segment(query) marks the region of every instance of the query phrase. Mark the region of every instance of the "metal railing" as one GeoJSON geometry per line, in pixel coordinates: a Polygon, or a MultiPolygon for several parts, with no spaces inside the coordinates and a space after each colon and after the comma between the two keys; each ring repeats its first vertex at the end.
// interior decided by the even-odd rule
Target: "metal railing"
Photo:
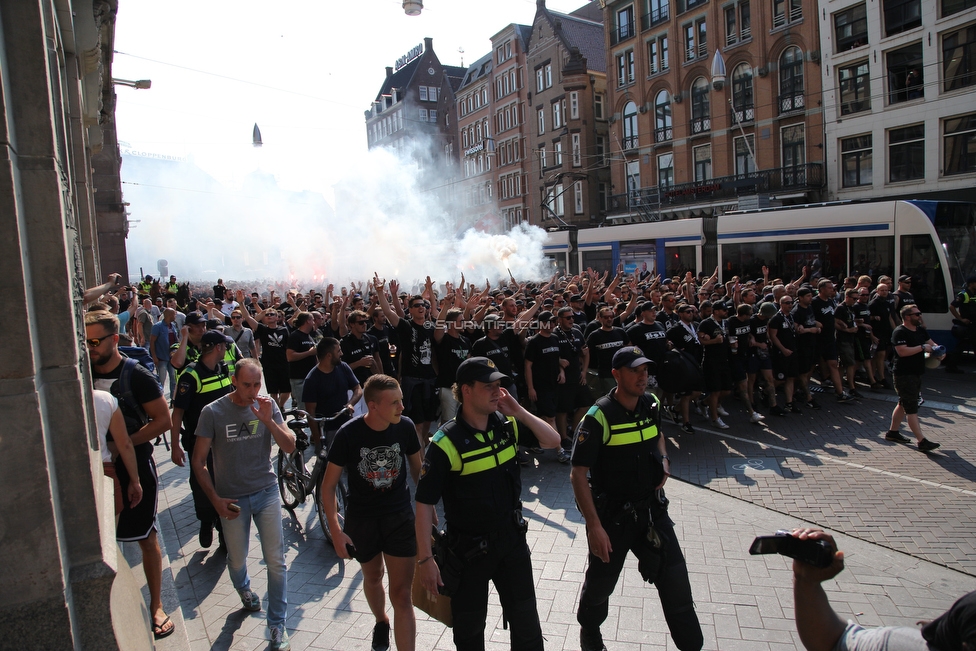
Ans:
{"type": "Polygon", "coordinates": [[[624,40],[634,37],[636,34],[635,24],[632,22],[616,26],[616,27],[611,30],[611,45],[614,45],[624,40]]]}
{"type": "Polygon", "coordinates": [[[662,127],[655,130],[655,143],[665,142],[669,141],[673,139],[673,129],[670,125],[666,127],[662,127]]]}
{"type": "Polygon", "coordinates": [[[793,91],[795,92],[779,95],[779,113],[781,114],[803,110],[805,106],[805,99],[802,91],[793,91]]]}
{"type": "Polygon", "coordinates": [[[751,122],[755,121],[755,110],[754,106],[751,105],[740,108],[738,106],[735,110],[731,110],[731,119],[733,124],[751,122]]]}
{"type": "Polygon", "coordinates": [[[691,134],[695,135],[710,131],[710,118],[706,117],[704,118],[692,119],[690,126],[691,134]]]}
{"type": "Polygon", "coordinates": [[[669,20],[669,3],[664,3],[661,7],[652,10],[646,13],[641,16],[641,30],[644,31],[669,20]]]}

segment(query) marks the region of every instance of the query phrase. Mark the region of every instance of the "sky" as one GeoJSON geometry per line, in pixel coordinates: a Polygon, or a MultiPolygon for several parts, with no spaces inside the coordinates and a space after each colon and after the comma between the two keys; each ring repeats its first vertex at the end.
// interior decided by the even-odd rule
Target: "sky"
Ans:
{"type": "MultiPolygon", "coordinates": [[[[490,51],[490,37],[511,22],[531,24],[536,8],[536,0],[425,0],[421,16],[405,16],[399,0],[359,0],[344,3],[333,0],[286,0],[280,4],[247,0],[203,0],[184,7],[147,0],[121,0],[118,11],[113,78],[152,80],[152,89],[140,90],[117,86],[118,139],[134,150],[189,158],[223,184],[239,189],[254,169],[273,175],[282,189],[319,192],[332,204],[332,186],[360,162],[366,151],[364,113],[383,82],[386,67],[429,36],[443,65],[468,65],[490,51]],[[252,147],[252,127],[258,123],[265,146],[252,147]]],[[[549,9],[569,13],[587,0],[547,0],[549,9]]],[[[138,219],[139,206],[131,206],[132,220],[138,219]]]]}

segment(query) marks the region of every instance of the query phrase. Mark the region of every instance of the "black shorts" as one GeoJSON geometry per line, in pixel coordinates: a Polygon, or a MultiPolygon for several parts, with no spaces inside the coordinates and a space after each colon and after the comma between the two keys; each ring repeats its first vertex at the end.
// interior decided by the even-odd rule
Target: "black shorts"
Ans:
{"type": "Polygon", "coordinates": [[[853,341],[845,341],[837,344],[840,363],[841,367],[845,367],[855,366],[857,362],[856,345],[853,341]]]}
{"type": "Polygon", "coordinates": [[[751,355],[748,359],[748,370],[749,374],[756,374],[763,370],[772,370],[772,360],[768,352],[766,351],[765,357],[761,357],[757,354],[751,355]]]}
{"type": "MultiPolygon", "coordinates": [[[[140,484],[143,490],[143,498],[133,509],[125,499],[125,504],[118,520],[116,537],[119,542],[134,542],[147,539],[156,528],[157,502],[157,489],[158,483],[157,472],[152,453],[153,448],[151,443],[144,443],[136,446],[136,458],[140,484]]],[[[116,473],[120,486],[121,494],[125,497],[130,481],[130,477],[120,456],[116,461],[116,473]]]]}
{"type": "Polygon", "coordinates": [[[439,408],[439,398],[436,385],[436,378],[425,379],[412,377],[402,377],[401,386],[404,404],[404,413],[415,423],[431,422],[437,419],[439,408]]]}
{"type": "Polygon", "coordinates": [[[838,352],[836,340],[832,338],[826,340],[820,339],[818,342],[817,352],[819,358],[825,361],[838,361],[838,352]]]}
{"type": "Polygon", "coordinates": [[[383,516],[358,518],[347,516],[343,532],[351,539],[356,550],[356,559],[362,563],[370,561],[380,553],[396,557],[414,557],[417,553],[414,511],[409,507],[402,511],[383,516]]]}
{"type": "Polygon", "coordinates": [[[737,355],[732,358],[731,364],[733,381],[737,383],[747,380],[747,363],[745,359],[737,355]]]}
{"type": "MultiPolygon", "coordinates": [[[[269,394],[286,393],[290,393],[291,389],[290,378],[289,380],[287,365],[277,367],[274,363],[268,364],[262,360],[265,385],[265,389],[269,394]]],[[[298,396],[299,400],[302,397],[298,396]]]]}
{"type": "Polygon", "coordinates": [[[537,391],[537,399],[535,403],[536,414],[541,417],[550,418],[554,417],[557,413],[556,404],[556,396],[555,389],[548,389],[541,391],[537,391]]]}
{"type": "Polygon", "coordinates": [[[774,354],[773,361],[773,375],[776,380],[783,380],[789,378],[796,378],[800,373],[798,361],[798,354],[795,350],[792,355],[786,356],[779,354],[774,354]]]}
{"type": "Polygon", "coordinates": [[[705,385],[705,389],[710,392],[725,391],[731,390],[733,385],[733,376],[731,368],[727,365],[712,365],[706,362],[703,365],[703,372],[705,385]]]}
{"type": "Polygon", "coordinates": [[[800,375],[810,373],[818,360],[816,350],[814,346],[805,346],[801,345],[797,350],[795,354],[797,358],[797,368],[800,375]]]}
{"type": "Polygon", "coordinates": [[[571,413],[576,411],[577,409],[590,407],[594,402],[589,386],[578,382],[574,382],[556,386],[556,407],[557,413],[571,413]]]}
{"type": "Polygon", "coordinates": [[[894,386],[899,399],[899,403],[902,407],[907,415],[917,414],[919,407],[919,395],[921,387],[921,376],[917,375],[894,375],[894,386]]]}

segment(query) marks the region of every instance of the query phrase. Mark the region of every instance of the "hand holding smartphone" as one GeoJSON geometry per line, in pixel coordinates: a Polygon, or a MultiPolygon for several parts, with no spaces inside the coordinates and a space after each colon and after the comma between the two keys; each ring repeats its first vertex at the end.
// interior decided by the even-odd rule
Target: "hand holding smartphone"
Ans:
{"type": "Polygon", "coordinates": [[[827,540],[801,540],[785,530],[780,530],[771,536],[757,536],[748,550],[753,555],[777,553],[803,562],[818,568],[828,568],[833,562],[835,550],[827,540]]]}

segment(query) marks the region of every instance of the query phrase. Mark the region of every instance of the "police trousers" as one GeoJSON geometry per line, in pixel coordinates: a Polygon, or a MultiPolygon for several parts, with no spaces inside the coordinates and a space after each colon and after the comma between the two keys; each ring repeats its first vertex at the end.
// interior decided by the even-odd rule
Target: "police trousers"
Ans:
{"type": "Polygon", "coordinates": [[[703,645],[703,634],[695,611],[686,564],[674,531],[673,523],[664,510],[654,510],[654,527],[661,539],[661,548],[656,550],[648,540],[647,517],[637,520],[629,514],[617,518],[601,517],[602,524],[609,537],[612,550],[607,564],[590,552],[577,616],[577,620],[584,629],[598,629],[607,618],[609,598],[614,589],[629,550],[637,557],[640,571],[646,581],[654,583],[657,589],[667,624],[676,647],[681,651],[700,651],[703,645]]]}
{"type": "MultiPolygon", "coordinates": [[[[214,524],[218,531],[222,531],[222,524],[217,512],[204,491],[192,469],[191,461],[196,440],[196,435],[183,432],[181,436],[181,442],[186,455],[187,465],[191,467],[189,482],[196,516],[201,523],[210,522],[214,524]]],[[[207,466],[212,482],[214,481],[213,465],[214,465],[212,449],[207,458],[207,466]]]]}
{"type": "MultiPolygon", "coordinates": [[[[452,597],[453,635],[456,648],[460,651],[483,651],[485,647],[485,629],[487,610],[489,581],[494,582],[510,632],[512,651],[543,651],[543,639],[537,608],[529,549],[523,532],[515,530],[513,525],[510,535],[493,535],[485,553],[465,560],[457,589],[452,597]]],[[[460,549],[455,548],[455,553],[463,559],[466,545],[462,544],[460,549]]]]}

